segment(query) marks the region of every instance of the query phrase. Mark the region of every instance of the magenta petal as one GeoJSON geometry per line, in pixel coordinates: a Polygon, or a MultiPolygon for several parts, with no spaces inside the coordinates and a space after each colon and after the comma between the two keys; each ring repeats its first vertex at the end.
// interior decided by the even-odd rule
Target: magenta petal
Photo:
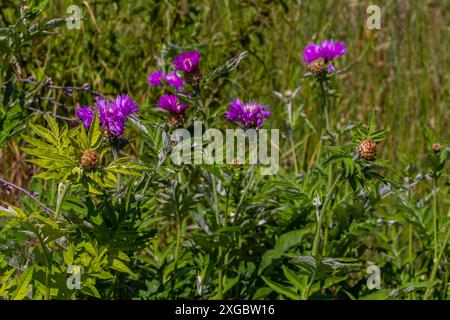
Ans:
{"type": "Polygon", "coordinates": [[[175,95],[167,94],[162,96],[159,100],[157,104],[158,107],[167,111],[174,112],[178,113],[179,112],[183,110],[187,107],[185,104],[181,104],[179,101],[178,97],[175,95]]]}
{"type": "Polygon", "coordinates": [[[333,64],[330,64],[327,69],[327,73],[333,73],[335,70],[335,68],[333,64]]]}
{"type": "Polygon", "coordinates": [[[272,111],[266,110],[267,106],[259,105],[253,102],[244,103],[239,99],[235,99],[230,103],[228,110],[225,115],[226,119],[232,121],[239,122],[245,126],[257,127],[261,126],[264,118],[268,119],[272,111]]]}
{"type": "Polygon", "coordinates": [[[180,71],[188,73],[196,69],[198,66],[200,58],[200,53],[197,51],[189,51],[184,53],[183,53],[173,60],[173,63],[175,67],[178,71],[180,71]]]}
{"type": "Polygon", "coordinates": [[[89,107],[78,107],[76,110],[76,116],[82,120],[85,127],[87,130],[90,126],[90,124],[91,124],[95,114],[93,110],[89,107]]]}

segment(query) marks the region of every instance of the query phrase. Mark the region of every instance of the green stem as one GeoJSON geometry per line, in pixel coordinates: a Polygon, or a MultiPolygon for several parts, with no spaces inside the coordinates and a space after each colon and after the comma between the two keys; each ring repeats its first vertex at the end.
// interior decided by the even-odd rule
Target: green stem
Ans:
{"type": "Polygon", "coordinates": [[[59,183],[57,192],[58,192],[56,208],[55,213],[55,221],[59,220],[62,205],[69,189],[70,189],[71,183],[69,182],[65,183],[59,183]]]}
{"type": "MultiPolygon", "coordinates": [[[[222,263],[219,269],[218,280],[218,299],[221,300],[223,299],[223,265],[222,263]]],[[[219,262],[223,254],[223,248],[221,247],[219,247],[219,262]]]]}
{"type": "MultiPolygon", "coordinates": [[[[329,214],[325,214],[325,225],[324,238],[323,243],[326,244],[328,239],[328,233],[329,225],[331,221],[332,217],[332,212],[331,210],[329,214]]],[[[332,185],[333,171],[333,165],[331,165],[329,166],[328,175],[328,181],[327,190],[330,190],[332,185]]],[[[325,256],[326,254],[326,248],[325,244],[322,248],[322,256],[325,256]]]]}
{"type": "Polygon", "coordinates": [[[235,222],[238,222],[239,215],[241,210],[241,207],[246,196],[248,192],[250,186],[253,181],[254,171],[254,166],[253,164],[250,170],[251,170],[251,174],[247,184],[241,196],[238,204],[237,207],[235,219],[235,222]]]}
{"type": "Polygon", "coordinates": [[[325,212],[328,205],[330,201],[337,186],[338,182],[341,177],[340,173],[336,178],[333,184],[329,190],[325,197],[325,199],[319,214],[319,219],[318,221],[314,239],[312,252],[312,256],[316,258],[318,253],[319,248],[320,240],[321,227],[325,216],[325,212]]]}
{"type": "Polygon", "coordinates": [[[323,81],[319,81],[321,90],[322,102],[324,110],[325,122],[325,126],[327,133],[330,133],[329,122],[328,109],[328,103],[325,90],[324,83],[323,81]]]}
{"type": "Polygon", "coordinates": [[[234,169],[233,168],[232,174],[230,180],[230,182],[227,189],[226,200],[226,208],[225,213],[227,219],[229,216],[229,201],[232,188],[233,182],[235,175],[236,170],[234,169]]]}
{"type": "Polygon", "coordinates": [[[438,178],[434,177],[433,182],[433,203],[434,231],[434,261],[435,265],[437,263],[438,253],[438,224],[437,203],[437,179],[438,178]]]}
{"type": "MultiPolygon", "coordinates": [[[[432,281],[435,279],[440,261],[444,253],[449,241],[450,235],[450,226],[449,228],[448,226],[446,235],[443,243],[436,260],[435,261],[432,272],[430,277],[430,281],[432,281]]],[[[425,294],[425,295],[424,299],[427,300],[433,292],[434,288],[428,288],[425,294]]]]}
{"type": "Polygon", "coordinates": [[[295,143],[294,141],[293,134],[292,132],[290,142],[291,146],[291,150],[293,159],[295,174],[298,175],[299,173],[299,171],[297,159],[295,147],[295,143]]]}
{"type": "Polygon", "coordinates": [[[217,185],[215,176],[212,173],[211,176],[211,180],[213,193],[214,209],[215,214],[216,218],[216,222],[219,227],[220,224],[220,216],[218,200],[217,189],[217,185]]]}
{"type": "Polygon", "coordinates": [[[47,245],[43,240],[38,230],[36,230],[35,233],[39,240],[41,244],[47,266],[45,278],[45,285],[46,289],[45,294],[45,300],[50,300],[51,296],[51,285],[50,287],[52,268],[52,262],[51,253],[48,249],[47,245]]]}
{"type": "Polygon", "coordinates": [[[176,246],[175,259],[174,268],[174,272],[176,271],[178,263],[180,253],[181,241],[181,223],[180,218],[177,214],[177,223],[176,227],[177,227],[176,246]]]}

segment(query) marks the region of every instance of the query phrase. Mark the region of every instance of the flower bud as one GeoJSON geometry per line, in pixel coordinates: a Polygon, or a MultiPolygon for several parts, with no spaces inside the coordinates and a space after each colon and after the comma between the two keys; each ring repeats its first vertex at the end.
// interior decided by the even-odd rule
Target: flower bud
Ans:
{"type": "Polygon", "coordinates": [[[194,87],[198,87],[203,77],[201,71],[197,68],[189,72],[185,72],[184,74],[185,80],[187,83],[194,87]]]}
{"type": "Polygon", "coordinates": [[[377,144],[372,140],[364,140],[358,145],[357,149],[360,157],[366,160],[371,160],[375,158],[377,151],[377,144]]]}
{"type": "Polygon", "coordinates": [[[80,161],[82,167],[86,169],[90,169],[97,166],[97,165],[99,161],[99,156],[97,152],[91,149],[86,149],[81,156],[80,161]]]}
{"type": "Polygon", "coordinates": [[[326,75],[327,74],[327,70],[325,66],[325,63],[323,58],[319,58],[308,64],[307,68],[316,76],[318,77],[322,77],[326,75]]]}
{"type": "Polygon", "coordinates": [[[435,153],[439,153],[441,149],[441,145],[438,143],[434,143],[432,146],[432,148],[435,153]]]}
{"type": "Polygon", "coordinates": [[[182,110],[178,112],[170,112],[169,115],[169,123],[174,127],[179,127],[184,125],[187,119],[186,112],[185,114],[184,110],[182,110]]]}

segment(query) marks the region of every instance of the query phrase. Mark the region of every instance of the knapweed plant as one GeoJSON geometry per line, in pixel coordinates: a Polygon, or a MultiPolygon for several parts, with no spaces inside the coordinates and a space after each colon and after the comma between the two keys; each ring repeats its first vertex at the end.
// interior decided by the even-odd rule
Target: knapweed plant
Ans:
{"type": "MultiPolygon", "coordinates": [[[[386,118],[396,111],[379,108],[386,83],[373,83],[378,100],[358,105],[347,82],[370,71],[370,66],[360,63],[356,40],[325,26],[310,39],[291,38],[292,50],[283,52],[283,59],[296,62],[288,68],[284,66],[258,28],[272,21],[263,4],[260,18],[251,22],[240,21],[240,31],[229,32],[230,24],[214,37],[202,38],[202,33],[189,24],[198,18],[180,9],[172,17],[168,6],[159,40],[139,42],[148,30],[133,39],[135,25],[120,37],[86,4],[88,14],[83,42],[90,44],[78,51],[76,42],[52,47],[59,35],[50,33],[65,24],[64,19],[46,20],[47,0],[21,4],[18,18],[0,29],[0,158],[0,299],[449,299],[449,228],[448,167],[449,141],[432,126],[423,125],[414,132],[424,143],[423,156],[400,149],[396,128],[386,124],[386,118]],[[74,57],[91,52],[92,57],[74,65],[78,76],[68,77],[56,70],[50,79],[38,64],[25,63],[30,45],[37,53],[48,52],[45,65],[59,54],[74,57]],[[240,43],[235,52],[214,50],[210,42],[240,43]],[[87,84],[67,86],[87,74],[87,84]],[[180,22],[181,35],[169,31],[180,22]],[[340,34],[330,39],[322,34],[340,34]],[[348,113],[348,105],[358,112],[348,113]]],[[[4,18],[5,22],[17,13],[12,8],[4,18]]],[[[61,68],[69,70],[74,62],[67,60],[61,68]]],[[[282,10],[290,17],[291,4],[282,10]]],[[[371,44],[364,53],[379,49],[371,44]]],[[[152,11],[151,18],[162,15],[152,11]]],[[[232,15],[231,3],[226,14],[232,15]]]]}

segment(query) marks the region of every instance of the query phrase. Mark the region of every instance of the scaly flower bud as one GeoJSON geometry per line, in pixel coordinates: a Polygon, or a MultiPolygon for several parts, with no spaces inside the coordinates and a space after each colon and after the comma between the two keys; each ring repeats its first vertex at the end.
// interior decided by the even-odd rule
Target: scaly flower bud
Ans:
{"type": "Polygon", "coordinates": [[[90,169],[96,166],[98,166],[97,165],[99,161],[99,156],[97,152],[91,149],[86,149],[81,156],[80,161],[82,167],[86,169],[90,169]]]}
{"type": "Polygon", "coordinates": [[[372,160],[375,158],[377,151],[377,144],[372,140],[364,140],[358,145],[357,149],[360,156],[362,158],[366,160],[372,160]]]}
{"type": "Polygon", "coordinates": [[[441,145],[438,143],[434,143],[432,146],[432,148],[435,153],[439,153],[441,149],[441,145]]]}

